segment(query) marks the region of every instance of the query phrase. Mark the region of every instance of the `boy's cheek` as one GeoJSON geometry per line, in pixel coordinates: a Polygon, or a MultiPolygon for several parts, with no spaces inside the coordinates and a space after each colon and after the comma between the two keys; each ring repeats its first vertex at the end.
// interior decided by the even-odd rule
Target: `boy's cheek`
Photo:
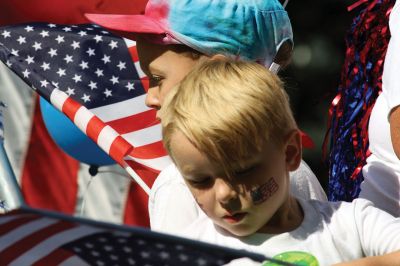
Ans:
{"type": "Polygon", "coordinates": [[[200,196],[200,198],[195,196],[194,194],[194,196],[195,200],[203,212],[208,216],[209,216],[209,212],[207,206],[210,205],[206,203],[208,202],[204,202],[200,196]]]}
{"type": "Polygon", "coordinates": [[[275,194],[276,194],[279,189],[279,186],[274,177],[270,177],[265,183],[258,186],[252,189],[251,188],[250,194],[252,202],[254,205],[258,205],[263,203],[273,196],[275,194]]]}

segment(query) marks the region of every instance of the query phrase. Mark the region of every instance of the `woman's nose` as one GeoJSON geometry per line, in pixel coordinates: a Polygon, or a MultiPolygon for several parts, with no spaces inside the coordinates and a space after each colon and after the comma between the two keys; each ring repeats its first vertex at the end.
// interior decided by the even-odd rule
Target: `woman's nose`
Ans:
{"type": "Polygon", "coordinates": [[[157,110],[161,108],[160,98],[159,95],[159,91],[157,87],[151,87],[153,88],[149,88],[147,92],[145,102],[146,106],[151,107],[149,108],[157,109],[157,110]]]}

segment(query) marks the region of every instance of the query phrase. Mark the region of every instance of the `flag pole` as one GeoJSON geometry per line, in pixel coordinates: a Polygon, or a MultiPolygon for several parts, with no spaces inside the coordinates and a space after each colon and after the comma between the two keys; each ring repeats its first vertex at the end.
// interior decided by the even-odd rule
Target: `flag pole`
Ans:
{"type": "Polygon", "coordinates": [[[138,175],[130,166],[126,166],[125,169],[132,178],[147,194],[148,196],[150,193],[150,189],[147,185],[138,175]]]}

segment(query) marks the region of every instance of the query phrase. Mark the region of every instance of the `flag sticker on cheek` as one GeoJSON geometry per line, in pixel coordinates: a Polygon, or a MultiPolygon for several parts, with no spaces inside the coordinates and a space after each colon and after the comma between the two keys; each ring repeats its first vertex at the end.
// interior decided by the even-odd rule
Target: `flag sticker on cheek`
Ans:
{"type": "Polygon", "coordinates": [[[279,187],[274,178],[272,176],[266,183],[255,188],[250,191],[251,196],[253,203],[253,204],[257,205],[262,203],[269,199],[279,188],[279,187]]]}

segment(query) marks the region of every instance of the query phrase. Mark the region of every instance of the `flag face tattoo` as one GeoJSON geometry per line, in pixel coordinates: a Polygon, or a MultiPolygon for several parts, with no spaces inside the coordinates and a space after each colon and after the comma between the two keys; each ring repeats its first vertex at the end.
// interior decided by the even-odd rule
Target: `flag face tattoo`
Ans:
{"type": "Polygon", "coordinates": [[[254,204],[257,205],[261,204],[267,200],[280,188],[273,177],[271,177],[267,182],[260,186],[255,188],[250,191],[251,197],[254,204]]]}

